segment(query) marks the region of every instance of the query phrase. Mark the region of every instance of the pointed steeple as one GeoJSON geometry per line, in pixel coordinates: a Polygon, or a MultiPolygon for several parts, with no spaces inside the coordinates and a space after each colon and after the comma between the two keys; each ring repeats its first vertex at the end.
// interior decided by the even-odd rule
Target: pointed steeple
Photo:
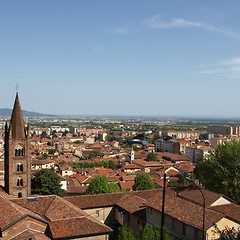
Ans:
{"type": "Polygon", "coordinates": [[[26,138],[26,134],[24,121],[23,119],[22,112],[19,100],[18,93],[16,95],[15,101],[11,118],[9,126],[9,129],[10,137],[16,139],[22,139],[26,138]]]}

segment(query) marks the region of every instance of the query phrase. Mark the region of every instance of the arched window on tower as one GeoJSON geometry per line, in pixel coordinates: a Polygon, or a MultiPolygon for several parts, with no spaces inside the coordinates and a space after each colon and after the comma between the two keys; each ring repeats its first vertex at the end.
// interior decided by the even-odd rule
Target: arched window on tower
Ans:
{"type": "Polygon", "coordinates": [[[23,185],[23,179],[22,178],[18,178],[17,181],[17,185],[18,187],[22,187],[23,185]]]}
{"type": "Polygon", "coordinates": [[[22,193],[20,191],[18,194],[18,198],[22,198],[22,193]]]}
{"type": "Polygon", "coordinates": [[[18,157],[25,156],[25,151],[24,146],[20,143],[16,145],[15,148],[15,157],[18,157]]]}
{"type": "Polygon", "coordinates": [[[23,164],[22,163],[18,163],[17,166],[17,172],[23,172],[23,164]]]}

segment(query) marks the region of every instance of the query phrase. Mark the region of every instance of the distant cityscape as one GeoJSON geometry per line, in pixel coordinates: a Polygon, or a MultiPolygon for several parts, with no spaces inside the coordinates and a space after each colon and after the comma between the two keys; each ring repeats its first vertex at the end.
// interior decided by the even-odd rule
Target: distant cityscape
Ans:
{"type": "MultiPolygon", "coordinates": [[[[68,238],[72,236],[85,239],[95,239],[93,236],[99,236],[96,239],[117,239],[118,229],[125,226],[132,232],[137,232],[139,227],[150,226],[161,228],[162,208],[160,199],[164,198],[163,189],[167,188],[166,199],[166,221],[165,226],[173,239],[201,239],[202,234],[207,239],[218,239],[219,235],[215,231],[216,226],[227,226],[235,229],[239,229],[240,206],[230,199],[219,193],[205,189],[195,174],[195,169],[198,164],[212,155],[218,147],[226,142],[240,141],[240,122],[223,120],[143,117],[99,117],[95,116],[81,117],[45,115],[21,110],[19,99],[17,94],[13,110],[7,108],[0,111],[1,118],[0,123],[0,185],[11,197],[16,196],[12,200],[2,196],[3,205],[17,204],[28,211],[32,211],[40,218],[41,234],[51,239],[68,238]],[[57,193],[53,192],[54,198],[37,191],[30,183],[41,173],[50,170],[59,177],[59,185],[66,196],[62,198],[56,198],[57,193]],[[73,213],[76,206],[89,221],[87,229],[91,232],[80,231],[70,232],[65,228],[69,228],[74,214],[74,224],[82,224],[81,215],[73,213]],[[54,213],[46,214],[52,207],[57,200],[58,215],[64,214],[65,229],[61,232],[54,230],[55,224],[59,228],[62,217],[56,221],[54,213]],[[198,189],[184,180],[185,176],[191,176],[195,184],[204,195],[204,219],[202,215],[202,204],[201,195],[198,189]],[[92,186],[99,179],[106,182],[104,191],[92,186]],[[51,204],[45,209],[46,215],[40,212],[43,199],[51,204]],[[61,208],[64,204],[68,204],[68,212],[63,213],[61,208]],[[47,218],[50,232],[46,232],[44,225],[47,218]],[[149,178],[149,187],[140,186],[146,182],[145,177],[149,178]],[[93,230],[93,220],[87,216],[93,216],[96,226],[93,230]],[[187,209],[195,214],[189,215],[187,209]],[[142,179],[137,186],[138,178],[142,179]],[[176,210],[171,210],[171,206],[176,210]]],[[[8,233],[3,231],[2,235],[12,240],[16,234],[8,229],[8,233]]],[[[31,222],[36,221],[30,213],[31,222]]],[[[8,224],[13,224],[9,218],[8,224]]],[[[27,236],[37,236],[32,233],[27,236]]]]}

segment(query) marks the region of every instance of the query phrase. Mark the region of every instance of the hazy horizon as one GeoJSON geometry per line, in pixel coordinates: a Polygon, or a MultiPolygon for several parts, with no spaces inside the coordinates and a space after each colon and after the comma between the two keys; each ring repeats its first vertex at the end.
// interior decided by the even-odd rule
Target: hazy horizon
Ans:
{"type": "Polygon", "coordinates": [[[200,116],[218,118],[240,118],[239,98],[240,80],[240,28],[239,23],[240,2],[231,3],[217,0],[209,1],[175,0],[163,1],[153,0],[150,4],[148,0],[118,1],[107,0],[103,1],[92,0],[88,1],[45,0],[39,1],[21,0],[23,1],[4,1],[0,2],[1,51],[0,60],[1,93],[0,98],[0,107],[12,108],[15,96],[17,82],[22,109],[48,114],[71,115],[77,114],[84,115],[165,116],[200,116]]]}

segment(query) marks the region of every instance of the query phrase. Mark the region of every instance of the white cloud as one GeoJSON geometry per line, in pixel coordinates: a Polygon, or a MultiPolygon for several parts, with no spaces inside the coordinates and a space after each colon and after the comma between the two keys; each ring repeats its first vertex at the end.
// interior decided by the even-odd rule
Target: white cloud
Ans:
{"type": "Polygon", "coordinates": [[[202,29],[210,32],[214,32],[226,35],[240,39],[240,33],[236,32],[234,32],[224,27],[217,27],[213,26],[203,23],[195,21],[190,21],[180,18],[171,18],[173,19],[167,21],[163,21],[160,15],[157,15],[149,19],[145,20],[145,24],[149,27],[155,29],[174,28],[185,28],[189,27],[202,29]]]}
{"type": "Polygon", "coordinates": [[[240,57],[236,57],[238,58],[235,58],[228,60],[223,63],[226,65],[240,65],[240,57]]]}
{"type": "Polygon", "coordinates": [[[217,69],[209,69],[199,70],[198,73],[206,74],[210,74],[223,73],[227,73],[227,70],[225,69],[219,68],[215,68],[217,69]]]}
{"type": "Polygon", "coordinates": [[[240,57],[236,57],[238,58],[233,58],[226,61],[215,64],[212,66],[203,66],[201,70],[198,71],[198,73],[205,74],[217,74],[221,73],[225,76],[232,79],[240,79],[240,57]]]}
{"type": "Polygon", "coordinates": [[[175,19],[177,18],[172,19],[169,21],[162,21],[160,15],[157,15],[147,20],[146,21],[147,26],[149,26],[151,28],[173,28],[190,27],[201,27],[202,24],[197,22],[193,22],[187,21],[183,19],[175,19]]]}

